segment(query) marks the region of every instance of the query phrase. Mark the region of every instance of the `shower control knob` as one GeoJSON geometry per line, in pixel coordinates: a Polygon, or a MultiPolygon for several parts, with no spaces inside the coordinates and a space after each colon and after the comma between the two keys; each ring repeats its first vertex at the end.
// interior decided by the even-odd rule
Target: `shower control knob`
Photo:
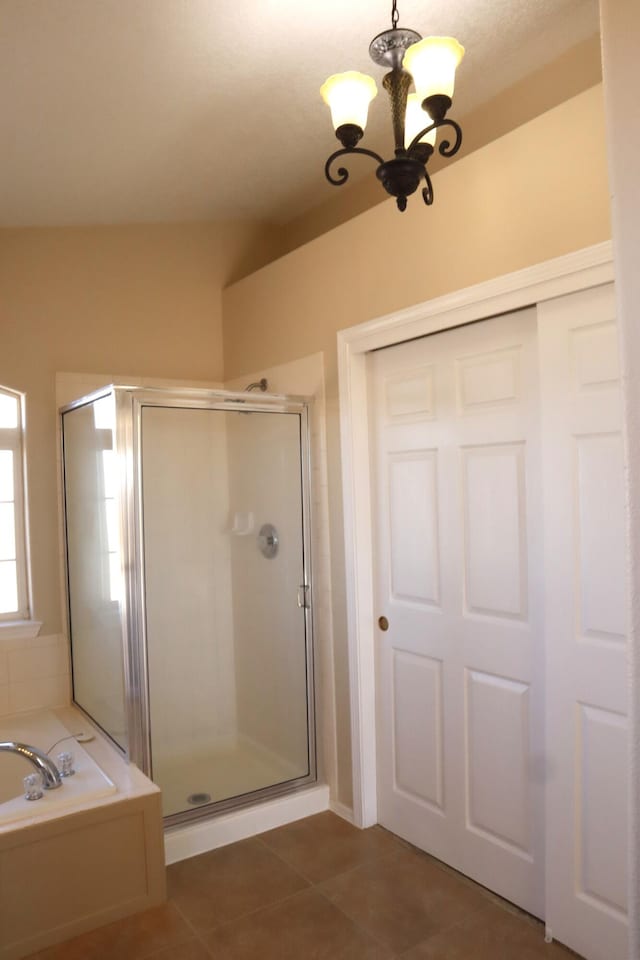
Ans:
{"type": "Polygon", "coordinates": [[[268,523],[261,526],[258,537],[258,546],[263,556],[268,559],[272,559],[277,555],[279,547],[279,539],[277,531],[273,525],[268,523]]]}

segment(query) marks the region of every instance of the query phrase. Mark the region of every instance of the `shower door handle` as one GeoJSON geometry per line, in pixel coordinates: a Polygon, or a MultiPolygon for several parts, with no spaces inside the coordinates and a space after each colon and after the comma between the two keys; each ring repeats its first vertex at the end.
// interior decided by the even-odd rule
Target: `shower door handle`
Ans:
{"type": "Polygon", "coordinates": [[[298,587],[297,596],[297,604],[299,608],[304,609],[309,609],[311,605],[309,601],[310,589],[308,585],[303,584],[298,587]]]}

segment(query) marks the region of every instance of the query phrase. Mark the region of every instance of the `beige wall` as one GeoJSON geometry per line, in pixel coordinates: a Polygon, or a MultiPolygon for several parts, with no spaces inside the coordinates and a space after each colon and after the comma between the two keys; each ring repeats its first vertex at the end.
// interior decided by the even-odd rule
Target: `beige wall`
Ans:
{"type": "Polygon", "coordinates": [[[81,228],[0,230],[0,383],[27,393],[28,480],[34,608],[35,617],[44,621],[43,634],[57,634],[62,627],[59,588],[56,482],[55,371],[104,372],[115,370],[137,376],[216,380],[223,376],[221,290],[225,283],[268,259],[277,243],[277,235],[255,224],[196,224],[81,228]]]}
{"type": "Polygon", "coordinates": [[[323,350],[327,380],[328,451],[338,740],[338,797],[343,803],[351,803],[351,785],[348,684],[344,595],[336,351],[336,331],[609,238],[610,234],[603,111],[601,86],[593,87],[437,173],[434,178],[435,204],[428,210],[414,197],[403,215],[390,202],[379,205],[226,289],[223,299],[224,315],[225,376],[229,378],[323,350]]]}

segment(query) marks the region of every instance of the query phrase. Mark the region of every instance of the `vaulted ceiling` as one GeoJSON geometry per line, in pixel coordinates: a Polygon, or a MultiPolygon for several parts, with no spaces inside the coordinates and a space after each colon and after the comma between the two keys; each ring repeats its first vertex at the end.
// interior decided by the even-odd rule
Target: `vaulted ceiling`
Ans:
{"type": "MultiPolygon", "coordinates": [[[[317,91],[328,74],[356,68],[382,79],[383,72],[368,59],[369,39],[390,25],[389,0],[153,0],[0,0],[0,226],[219,219],[237,217],[284,222],[332,195],[323,175],[323,163],[336,144],[327,110],[317,91]]],[[[456,36],[467,49],[456,86],[454,115],[466,113],[598,31],[598,0],[399,0],[400,24],[422,32],[456,36]]],[[[372,105],[367,141],[389,154],[391,137],[389,115],[383,91],[372,105]]]]}

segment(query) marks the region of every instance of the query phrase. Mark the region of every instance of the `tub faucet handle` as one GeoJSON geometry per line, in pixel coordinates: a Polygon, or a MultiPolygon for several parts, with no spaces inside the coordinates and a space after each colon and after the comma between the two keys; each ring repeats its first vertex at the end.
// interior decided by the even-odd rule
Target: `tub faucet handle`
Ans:
{"type": "Polygon", "coordinates": [[[24,794],[25,799],[31,801],[37,800],[43,798],[43,779],[39,772],[34,772],[23,778],[24,794]]]}
{"type": "Polygon", "coordinates": [[[73,765],[74,759],[73,754],[68,751],[60,753],[57,757],[57,764],[61,777],[68,777],[74,775],[76,772],[73,765]]]}

